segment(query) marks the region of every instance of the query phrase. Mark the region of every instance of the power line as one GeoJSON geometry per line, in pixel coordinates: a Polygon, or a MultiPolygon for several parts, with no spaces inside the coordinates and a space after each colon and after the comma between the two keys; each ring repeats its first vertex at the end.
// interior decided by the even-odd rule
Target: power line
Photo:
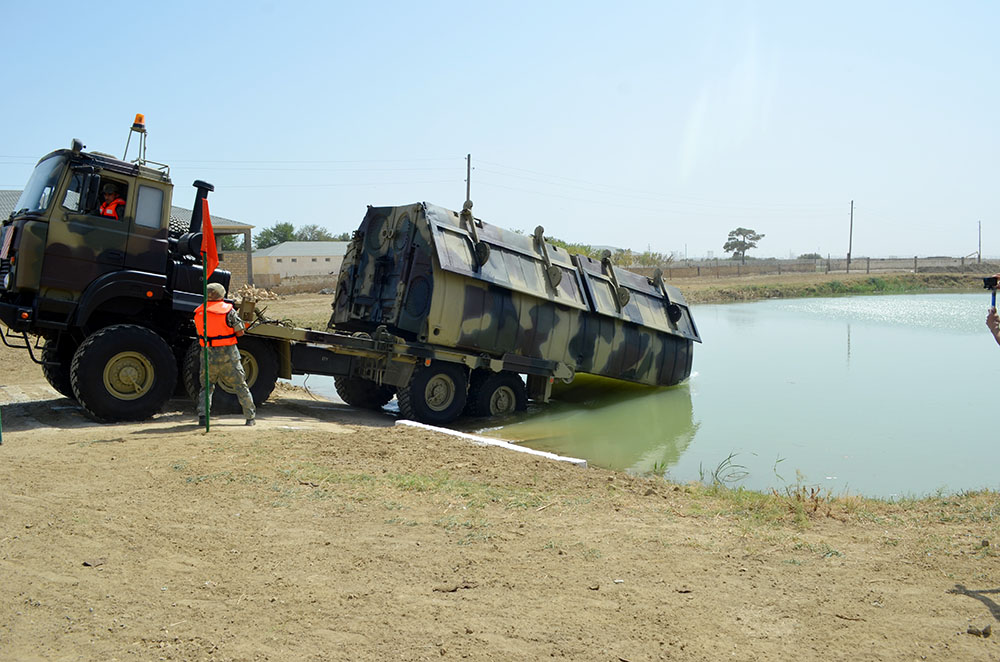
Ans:
{"type": "Polygon", "coordinates": [[[446,180],[412,181],[382,182],[348,183],[300,184],[250,184],[246,185],[242,184],[230,185],[222,184],[216,185],[216,189],[269,188],[337,188],[356,187],[389,186],[433,184],[452,184],[462,181],[459,179],[450,179],[446,180]]]}
{"type": "Polygon", "coordinates": [[[674,202],[678,204],[699,205],[710,208],[729,208],[745,209],[749,206],[765,210],[786,211],[813,210],[833,213],[834,204],[812,203],[805,204],[795,203],[771,203],[765,204],[755,203],[725,202],[677,193],[664,193],[607,184],[543,173],[536,171],[497,164],[487,161],[479,161],[497,167],[538,176],[557,181],[546,181],[531,177],[479,167],[477,169],[484,172],[514,179],[580,190],[633,197],[640,196],[647,199],[674,202]],[[606,190],[595,191],[595,187],[606,190]]]}
{"type": "MultiPolygon", "coordinates": [[[[427,158],[399,159],[367,159],[345,160],[248,160],[244,159],[232,160],[204,160],[182,159],[167,159],[174,163],[228,163],[251,164],[266,164],[270,163],[279,164],[346,164],[357,163],[361,164],[368,163],[411,163],[445,161],[450,162],[456,160],[456,157],[429,157],[427,158]]],[[[5,158],[1,154],[0,158],[5,158]]]]}
{"type": "MultiPolygon", "coordinates": [[[[702,209],[687,209],[682,207],[687,203],[677,203],[677,207],[672,208],[643,206],[613,201],[589,199],[557,193],[550,191],[541,191],[511,186],[480,179],[477,184],[510,190],[518,191],[544,197],[569,200],[580,203],[609,206],[618,209],[629,209],[676,216],[714,216],[725,215],[734,219],[742,218],[763,219],[773,218],[774,209],[758,209],[743,207],[732,209],[717,208],[715,212],[709,205],[701,205],[702,209]]],[[[829,214],[814,212],[812,213],[799,213],[799,218],[813,218],[824,219],[831,218],[829,214]]]]}
{"type": "MultiPolygon", "coordinates": [[[[348,172],[367,173],[390,172],[415,172],[438,171],[449,171],[453,168],[384,168],[380,169],[370,168],[319,168],[313,167],[291,168],[240,167],[220,166],[200,166],[198,170],[211,171],[241,171],[264,172],[348,172]]],[[[176,170],[180,169],[175,162],[170,166],[176,170]]]]}

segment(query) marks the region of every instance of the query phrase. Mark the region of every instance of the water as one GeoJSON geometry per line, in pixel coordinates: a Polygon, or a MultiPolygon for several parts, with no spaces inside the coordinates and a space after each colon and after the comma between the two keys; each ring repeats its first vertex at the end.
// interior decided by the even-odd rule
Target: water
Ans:
{"type": "Polygon", "coordinates": [[[985,294],[934,294],[764,301],[751,303],[697,306],[693,312],[705,343],[696,347],[693,376],[686,384],[665,390],[578,396],[576,400],[532,408],[523,417],[482,433],[522,442],[530,447],[587,459],[591,464],[621,470],[658,473],[677,481],[706,480],[731,456],[719,475],[742,479],[733,484],[764,491],[793,485],[818,486],[825,492],[894,498],[998,487],[992,403],[1000,394],[1000,351],[984,325],[989,296],[985,294]]]}
{"type": "MultiPolygon", "coordinates": [[[[688,383],[668,389],[618,388],[612,391],[575,388],[547,405],[530,405],[528,412],[485,431],[477,420],[457,421],[455,427],[514,441],[536,449],[587,459],[591,465],[641,473],[656,473],[677,481],[710,480],[721,464],[731,457],[719,476],[741,479],[731,484],[762,491],[799,484],[828,492],[892,498],[1000,487],[1000,473],[994,468],[993,393],[1000,397],[1000,351],[984,325],[989,296],[985,294],[936,294],[779,300],[694,307],[694,315],[705,342],[695,347],[694,372],[688,383]]],[[[336,400],[332,377],[296,377],[293,382],[336,400]]],[[[398,414],[395,400],[385,407],[392,414],[398,414]]]]}

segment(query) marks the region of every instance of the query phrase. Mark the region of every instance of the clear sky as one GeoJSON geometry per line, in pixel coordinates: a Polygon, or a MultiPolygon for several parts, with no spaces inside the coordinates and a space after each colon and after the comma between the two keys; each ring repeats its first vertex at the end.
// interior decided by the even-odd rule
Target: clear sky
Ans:
{"type": "Polygon", "coordinates": [[[191,208],[195,178],[213,182],[212,213],[265,228],[279,221],[321,225],[336,233],[356,229],[367,207],[426,201],[457,210],[465,198],[465,155],[471,153],[474,212],[486,222],[531,233],[537,224],[561,240],[718,258],[729,231],[742,225],[767,235],[751,255],[787,257],[809,252],[844,256],[848,249],[850,206],[854,199],[853,256],[967,255],[977,250],[981,220],[983,254],[1000,256],[1000,131],[1000,2],[835,1],[483,2],[47,2],[0,1],[4,19],[3,102],[0,106],[0,188],[21,188],[39,157],[80,137],[89,149],[122,155],[134,113],[146,114],[149,159],[171,164],[175,204],[191,208]]]}

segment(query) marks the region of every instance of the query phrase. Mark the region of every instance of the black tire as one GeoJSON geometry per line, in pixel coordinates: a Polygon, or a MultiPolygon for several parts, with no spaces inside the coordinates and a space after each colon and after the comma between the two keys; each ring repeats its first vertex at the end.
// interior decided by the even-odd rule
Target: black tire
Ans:
{"type": "Polygon", "coordinates": [[[465,413],[472,417],[504,416],[527,409],[527,393],[525,385],[519,375],[509,372],[494,373],[487,370],[477,370],[471,377],[465,413]]]}
{"type": "Polygon", "coordinates": [[[70,375],[73,357],[76,349],[76,344],[66,335],[62,335],[58,339],[46,341],[41,354],[42,366],[42,372],[48,383],[60,394],[71,399],[75,399],[71,382],[70,375]]]}
{"type": "MultiPolygon", "coordinates": [[[[278,375],[278,363],[277,352],[271,343],[262,339],[244,336],[239,339],[238,343],[248,387],[251,393],[255,406],[260,406],[274,390],[278,375]]],[[[201,357],[200,346],[197,341],[193,341],[185,355],[184,361],[183,378],[185,389],[192,402],[196,404],[200,393],[200,365],[201,357]]],[[[235,392],[228,389],[226,385],[218,383],[213,396],[211,412],[217,414],[243,413],[235,392]]]]}
{"type": "Polygon", "coordinates": [[[347,404],[357,408],[379,410],[392,399],[395,393],[395,388],[388,385],[379,385],[372,381],[360,378],[338,376],[333,379],[337,393],[347,404]]]}
{"type": "Polygon", "coordinates": [[[436,361],[430,366],[417,368],[408,383],[397,390],[397,397],[402,417],[430,424],[443,424],[451,422],[462,413],[466,403],[468,381],[467,370],[462,365],[440,361],[436,361]]]}
{"type": "Polygon", "coordinates": [[[201,358],[199,342],[196,340],[191,342],[186,351],[182,362],[181,375],[180,381],[183,383],[184,389],[191,401],[196,403],[200,390],[200,385],[199,368],[201,358]]]}
{"type": "Polygon", "coordinates": [[[173,396],[177,398],[184,398],[188,395],[185,380],[185,361],[190,342],[186,339],[178,339],[172,347],[178,372],[178,377],[173,396]]]}
{"type": "Polygon", "coordinates": [[[106,327],[95,332],[85,339],[76,350],[71,364],[70,379],[73,393],[79,403],[91,417],[102,422],[144,420],[161,410],[174,391],[177,377],[175,358],[167,343],[153,331],[141,326],[124,324],[106,327]]]}

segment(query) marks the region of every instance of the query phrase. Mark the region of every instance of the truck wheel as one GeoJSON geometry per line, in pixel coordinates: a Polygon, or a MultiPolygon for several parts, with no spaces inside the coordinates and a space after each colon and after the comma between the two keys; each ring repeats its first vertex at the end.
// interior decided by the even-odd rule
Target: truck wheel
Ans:
{"type": "Polygon", "coordinates": [[[524,384],[519,375],[509,372],[494,373],[486,370],[477,370],[470,380],[469,392],[465,412],[468,416],[481,417],[507,415],[526,410],[527,405],[527,392],[524,384]]]}
{"type": "MultiPolygon", "coordinates": [[[[274,389],[278,374],[278,363],[277,354],[271,343],[261,339],[244,336],[238,341],[238,348],[240,352],[247,384],[252,396],[255,406],[260,406],[270,395],[274,389]]],[[[201,355],[199,342],[193,341],[185,356],[183,374],[185,389],[192,401],[196,403],[200,393],[200,369],[201,355]]],[[[217,414],[242,412],[238,399],[234,392],[226,383],[219,382],[214,392],[211,411],[217,414]]]]}
{"type": "Polygon", "coordinates": [[[72,390],[79,403],[96,420],[103,422],[147,419],[160,410],[174,391],[177,375],[174,356],[166,342],[154,332],[144,327],[124,324],[110,326],[97,331],[84,340],[76,351],[71,364],[70,377],[72,390]]]}
{"type": "Polygon", "coordinates": [[[379,385],[372,381],[360,378],[336,376],[334,380],[336,392],[347,404],[357,408],[379,410],[392,399],[395,393],[395,388],[387,385],[379,385]]]}
{"type": "Polygon", "coordinates": [[[173,397],[183,398],[188,395],[185,374],[185,362],[190,343],[189,339],[177,339],[171,348],[175,358],[175,364],[177,365],[178,377],[173,397]]]}
{"type": "Polygon", "coordinates": [[[468,379],[466,369],[458,364],[436,361],[430,366],[418,368],[414,373],[408,383],[398,389],[397,396],[401,414],[405,418],[431,424],[444,424],[452,421],[462,413],[466,403],[468,379]]]}
{"type": "Polygon", "coordinates": [[[72,388],[70,376],[71,366],[76,346],[67,335],[54,340],[46,340],[41,356],[43,374],[49,384],[60,394],[71,399],[75,398],[72,388]]]}

